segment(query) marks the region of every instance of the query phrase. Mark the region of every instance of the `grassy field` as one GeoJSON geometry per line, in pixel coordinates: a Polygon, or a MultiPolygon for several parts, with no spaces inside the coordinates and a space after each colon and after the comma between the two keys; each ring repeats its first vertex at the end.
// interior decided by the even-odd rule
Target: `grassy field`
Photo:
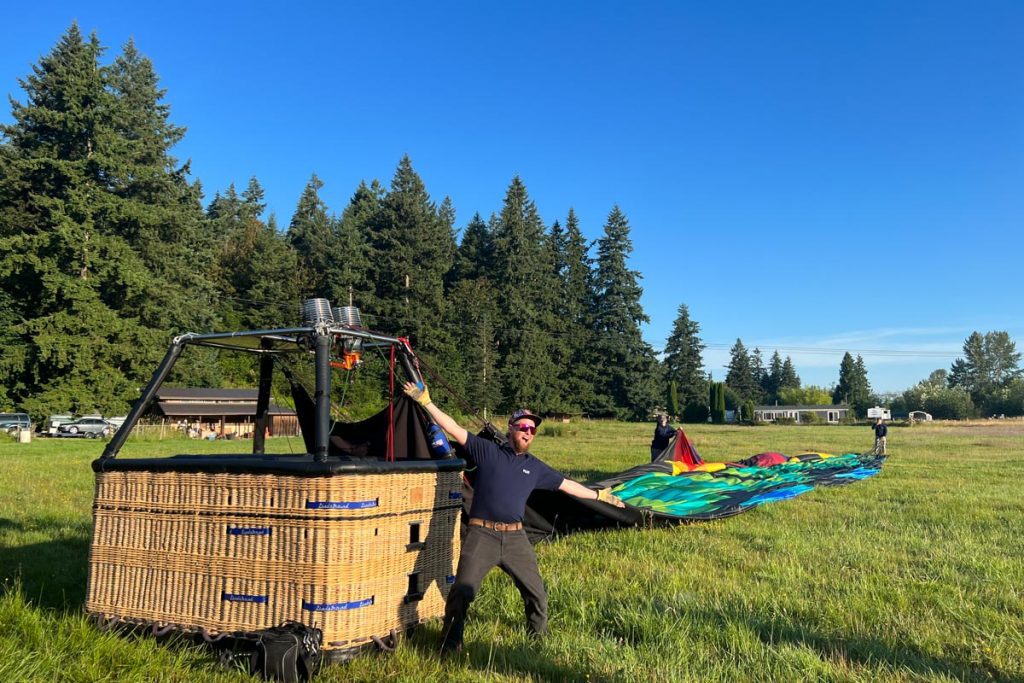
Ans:
{"type": "MultiPolygon", "coordinates": [[[[493,572],[471,612],[466,651],[456,660],[438,660],[439,623],[423,626],[392,655],[363,657],[320,672],[322,681],[687,681],[1023,681],[1024,672],[1024,422],[997,421],[972,424],[940,424],[890,429],[890,456],[880,476],[845,487],[820,490],[722,521],[655,529],[607,531],[573,535],[537,547],[550,595],[552,635],[538,644],[524,637],[520,597],[506,576],[493,572]]],[[[0,439],[0,681],[250,681],[243,672],[218,667],[209,651],[179,643],[101,633],[91,626],[83,614],[93,479],[89,464],[103,448],[99,441],[35,441],[28,445],[0,439]]],[[[570,476],[585,480],[609,475],[646,460],[652,424],[595,423],[543,426],[534,452],[570,476]]],[[[706,461],[736,459],[762,451],[839,453],[866,450],[873,439],[868,427],[700,427],[687,430],[706,461]]],[[[130,441],[123,454],[238,450],[237,442],[130,441]]]]}

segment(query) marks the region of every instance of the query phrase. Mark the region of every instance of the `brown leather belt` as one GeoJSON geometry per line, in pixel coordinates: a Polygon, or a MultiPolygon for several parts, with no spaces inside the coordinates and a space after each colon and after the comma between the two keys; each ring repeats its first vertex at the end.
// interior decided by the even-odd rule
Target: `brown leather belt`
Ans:
{"type": "Polygon", "coordinates": [[[476,526],[491,529],[500,532],[512,532],[522,530],[523,526],[521,522],[506,523],[498,522],[477,518],[470,518],[468,522],[469,526],[476,526]]]}

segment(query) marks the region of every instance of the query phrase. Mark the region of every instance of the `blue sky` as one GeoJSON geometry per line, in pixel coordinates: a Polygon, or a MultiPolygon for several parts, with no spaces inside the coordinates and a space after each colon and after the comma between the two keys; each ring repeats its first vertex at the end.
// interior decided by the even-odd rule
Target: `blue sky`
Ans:
{"type": "Polygon", "coordinates": [[[130,36],[155,64],[175,123],[189,129],[175,154],[191,163],[209,196],[256,175],[279,222],[286,226],[302,189],[314,171],[324,182],[323,199],[339,214],[361,179],[389,181],[401,156],[408,153],[435,200],[452,196],[460,228],[475,214],[498,211],[510,178],[519,173],[548,225],[575,207],[587,238],[597,239],[612,205],[619,204],[632,226],[632,267],[643,274],[646,339],[660,350],[682,302],[702,327],[706,366],[720,379],[734,340],[791,356],[805,384],[832,385],[843,352],[862,353],[875,390],[902,390],[952,361],[971,331],[1005,330],[1024,348],[1021,268],[1024,263],[1024,3],[1016,2],[591,2],[271,3],[18,3],[6,9],[0,39],[0,92],[25,101],[18,82],[76,19],[84,32],[96,31],[110,59],[130,36]]]}

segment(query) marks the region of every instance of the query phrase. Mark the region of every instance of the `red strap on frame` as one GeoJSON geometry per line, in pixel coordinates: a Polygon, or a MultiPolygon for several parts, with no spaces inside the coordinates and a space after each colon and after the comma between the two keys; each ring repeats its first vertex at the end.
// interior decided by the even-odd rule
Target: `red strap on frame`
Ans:
{"type": "Polygon", "coordinates": [[[386,460],[392,463],[395,459],[394,454],[394,420],[395,376],[395,347],[393,344],[390,348],[389,396],[389,420],[387,438],[387,449],[386,460]]]}

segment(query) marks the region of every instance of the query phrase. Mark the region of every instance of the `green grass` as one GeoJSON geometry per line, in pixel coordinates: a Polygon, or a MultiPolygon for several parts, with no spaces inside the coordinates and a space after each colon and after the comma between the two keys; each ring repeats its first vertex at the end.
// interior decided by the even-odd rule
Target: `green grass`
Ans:
{"type": "MultiPolygon", "coordinates": [[[[439,624],[424,625],[392,655],[364,657],[323,670],[318,680],[481,681],[762,681],[895,681],[1024,680],[1024,422],[972,423],[890,429],[890,458],[879,476],[845,487],[820,490],[722,521],[664,528],[583,533],[537,547],[550,595],[552,635],[536,645],[524,637],[521,600],[506,576],[493,572],[471,612],[466,651],[458,660],[438,660],[439,624]]],[[[0,681],[251,681],[245,673],[219,668],[210,652],[184,643],[101,633],[83,615],[93,479],[89,463],[103,449],[100,441],[38,441],[28,444],[0,441],[0,681]]],[[[646,460],[653,425],[614,423],[570,424],[540,434],[534,452],[569,475],[582,479],[604,477],[646,460]]],[[[761,451],[841,453],[868,449],[873,436],[867,427],[717,427],[700,425],[687,429],[705,460],[738,459],[761,451]]],[[[237,451],[245,442],[131,441],[122,455],[237,451]]]]}

